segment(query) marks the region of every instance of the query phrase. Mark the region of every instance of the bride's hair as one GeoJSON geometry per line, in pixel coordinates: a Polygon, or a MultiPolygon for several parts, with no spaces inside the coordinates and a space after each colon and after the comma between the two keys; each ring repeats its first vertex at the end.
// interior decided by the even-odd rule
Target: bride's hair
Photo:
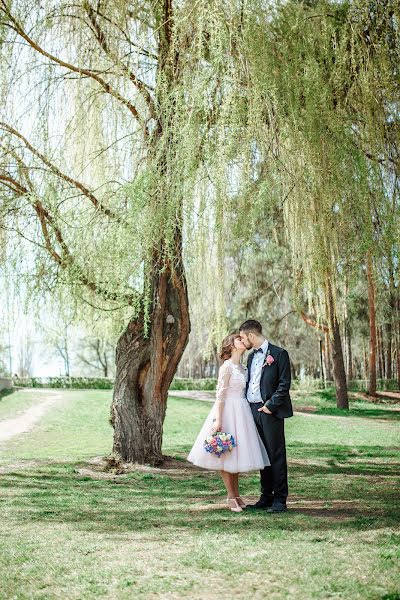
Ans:
{"type": "Polygon", "coordinates": [[[231,357],[234,346],[234,340],[239,337],[240,337],[238,332],[233,332],[223,339],[220,354],[220,358],[223,362],[227,360],[231,357]]]}

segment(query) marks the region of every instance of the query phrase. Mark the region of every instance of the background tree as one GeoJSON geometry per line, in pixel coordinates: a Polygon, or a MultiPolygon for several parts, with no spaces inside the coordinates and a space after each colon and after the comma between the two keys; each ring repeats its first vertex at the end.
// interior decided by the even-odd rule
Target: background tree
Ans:
{"type": "Polygon", "coordinates": [[[80,347],[76,351],[77,360],[83,365],[86,373],[89,366],[89,372],[93,372],[97,374],[101,373],[102,376],[107,377],[111,377],[114,372],[114,365],[115,347],[110,341],[97,337],[86,337],[80,339],[80,347]]]}

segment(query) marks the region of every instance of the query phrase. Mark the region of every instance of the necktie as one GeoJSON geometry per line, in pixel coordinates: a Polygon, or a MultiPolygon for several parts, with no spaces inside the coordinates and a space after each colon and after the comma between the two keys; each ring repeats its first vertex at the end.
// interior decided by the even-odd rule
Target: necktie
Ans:
{"type": "Polygon", "coordinates": [[[260,347],[258,350],[257,348],[254,352],[255,354],[258,353],[262,353],[263,351],[260,347]]]}

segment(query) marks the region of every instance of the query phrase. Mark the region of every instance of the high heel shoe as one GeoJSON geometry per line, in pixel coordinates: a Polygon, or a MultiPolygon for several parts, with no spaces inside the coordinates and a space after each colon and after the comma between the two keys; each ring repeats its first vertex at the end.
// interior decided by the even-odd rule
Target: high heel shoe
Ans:
{"type": "Polygon", "coordinates": [[[240,497],[235,497],[236,500],[240,507],[243,509],[246,507],[246,504],[243,499],[239,496],[240,497]]]}
{"type": "Polygon", "coordinates": [[[229,509],[233,512],[239,513],[237,512],[242,512],[243,509],[240,507],[236,499],[234,498],[227,498],[227,501],[229,509]]]}
{"type": "MultiPolygon", "coordinates": [[[[234,498],[236,499],[238,506],[245,510],[246,504],[243,499],[239,496],[234,498]]],[[[228,503],[229,499],[227,496],[227,501],[228,503]]]]}

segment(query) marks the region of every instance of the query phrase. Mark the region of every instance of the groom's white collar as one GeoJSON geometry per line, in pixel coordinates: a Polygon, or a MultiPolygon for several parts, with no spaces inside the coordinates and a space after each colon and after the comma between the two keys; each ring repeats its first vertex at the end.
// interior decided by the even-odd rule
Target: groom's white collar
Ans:
{"type": "MultiPolygon", "coordinates": [[[[257,349],[261,349],[264,355],[265,355],[268,349],[268,344],[269,346],[268,340],[265,339],[261,346],[257,349]]],[[[254,350],[256,350],[255,348],[254,350]]]]}

